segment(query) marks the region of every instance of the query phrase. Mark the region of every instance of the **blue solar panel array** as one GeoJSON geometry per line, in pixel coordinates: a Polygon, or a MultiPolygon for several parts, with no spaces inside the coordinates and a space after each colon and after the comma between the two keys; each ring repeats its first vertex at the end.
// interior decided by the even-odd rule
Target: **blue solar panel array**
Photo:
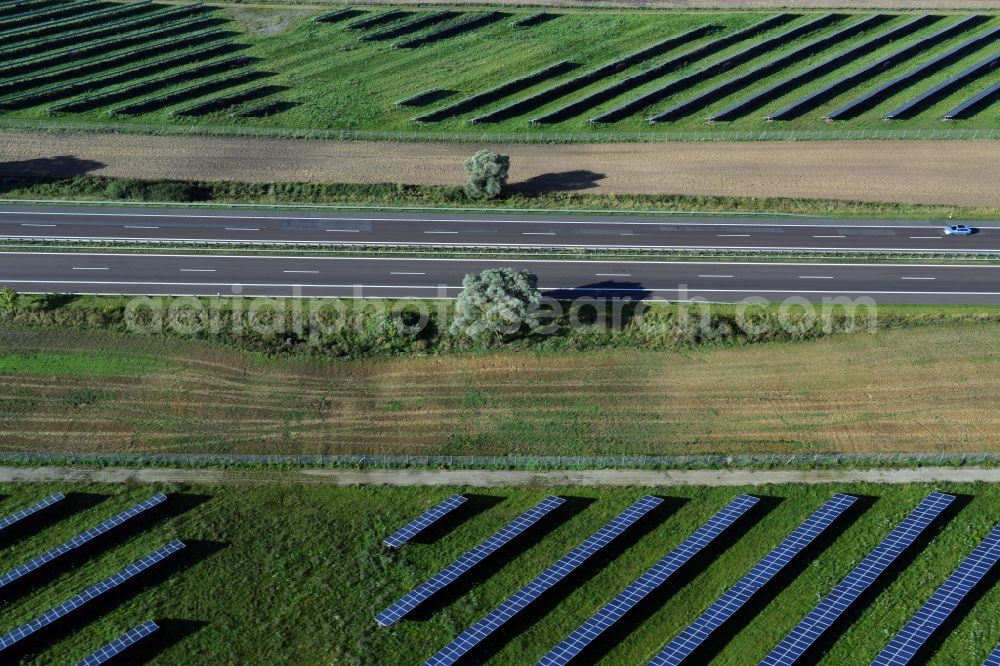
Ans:
{"type": "Polygon", "coordinates": [[[502,528],[496,533],[458,558],[432,577],[377,615],[375,619],[380,626],[391,626],[400,620],[422,602],[441,589],[450,584],[460,576],[529,528],[550,512],[566,501],[560,497],[547,497],[537,505],[525,512],[502,528]]]}
{"type": "Polygon", "coordinates": [[[60,545],[3,574],[0,578],[0,589],[73,550],[82,546],[105,533],[165,501],[166,497],[162,494],[158,494],[137,504],[60,545]]]}
{"type": "Polygon", "coordinates": [[[51,609],[27,623],[0,637],[0,651],[4,650],[74,611],[138,575],[183,548],[185,544],[175,539],[163,547],[139,559],[113,575],[86,589],[81,593],[51,609]]]}
{"type": "MultiPolygon", "coordinates": [[[[934,102],[950,94],[959,88],[983,76],[997,67],[1000,62],[1000,52],[991,55],[927,90],[884,115],[885,119],[898,119],[911,117],[934,102]]],[[[945,114],[944,119],[954,117],[950,114],[945,114]]]]}
{"type": "Polygon", "coordinates": [[[58,492],[53,495],[46,498],[31,506],[16,512],[0,520],[0,531],[5,529],[29,516],[53,505],[64,499],[64,495],[58,492]]]}
{"type": "Polygon", "coordinates": [[[994,650],[987,658],[983,664],[983,666],[1000,666],[1000,644],[994,650]]]}
{"type": "Polygon", "coordinates": [[[707,610],[685,629],[649,662],[650,666],[675,666],[680,664],[708,639],[710,635],[734,615],[752,596],[769,582],[803,550],[838,519],[858,498],[838,493],[808,517],[782,542],[712,604],[707,610]]]}
{"type": "Polygon", "coordinates": [[[741,495],[717,513],[683,542],[669,553],[585,622],[538,662],[538,666],[553,666],[567,664],[651,592],[660,586],[685,564],[712,542],[759,501],[755,496],[741,495]]]}
{"type": "Polygon", "coordinates": [[[129,630],[114,640],[80,661],[76,666],[98,666],[117,656],[125,650],[144,638],[150,635],[159,629],[158,625],[150,619],[129,630]]]}
{"type": "Polygon", "coordinates": [[[1000,93],[1000,81],[988,87],[944,114],[942,118],[946,120],[952,120],[966,117],[976,110],[990,102],[1000,93]]]}
{"type": "Polygon", "coordinates": [[[383,543],[390,548],[399,548],[425,529],[450,512],[465,502],[467,498],[457,494],[449,497],[437,505],[426,511],[408,524],[385,539],[383,543]]]}
{"type": "Polygon", "coordinates": [[[917,538],[956,498],[951,495],[935,492],[929,495],[875,548],[760,662],[761,666],[792,666],[838,618],[917,538]]]}
{"type": "Polygon", "coordinates": [[[921,648],[968,594],[1000,559],[1000,525],[983,540],[893,638],[873,662],[873,666],[902,666],[911,662],[921,648]]]}
{"type": "Polygon", "coordinates": [[[456,661],[549,589],[561,581],[589,558],[620,535],[642,517],[662,502],[658,497],[644,496],[588,538],[581,544],[547,568],[532,581],[516,592],[478,622],[466,630],[425,662],[425,666],[442,666],[452,664],[456,661]]]}

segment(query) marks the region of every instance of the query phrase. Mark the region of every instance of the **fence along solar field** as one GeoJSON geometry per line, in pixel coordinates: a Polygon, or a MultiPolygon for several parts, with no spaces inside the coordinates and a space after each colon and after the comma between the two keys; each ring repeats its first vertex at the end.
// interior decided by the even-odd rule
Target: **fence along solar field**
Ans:
{"type": "Polygon", "coordinates": [[[651,592],[664,584],[667,580],[708,546],[750,510],[759,500],[754,496],[740,495],[701,526],[690,536],[599,610],[540,660],[537,666],[558,666],[570,663],[605,631],[624,616],[651,592]]]}
{"type": "Polygon", "coordinates": [[[449,497],[420,515],[412,521],[383,540],[384,545],[390,548],[399,548],[446,515],[460,506],[468,500],[464,496],[456,494],[449,497]]]}
{"type": "Polygon", "coordinates": [[[929,495],[827,595],[823,597],[817,606],[760,662],[761,666],[793,666],[837,620],[916,540],[948,507],[955,500],[954,496],[938,492],[929,495]]]}
{"type": "Polygon", "coordinates": [[[997,526],[981,542],[892,639],[873,662],[873,666],[904,666],[914,660],[920,650],[972,590],[990,571],[1000,559],[1000,526],[997,526]]]}
{"type": "Polygon", "coordinates": [[[506,525],[493,535],[460,557],[377,615],[375,619],[380,626],[388,627],[398,622],[425,600],[454,581],[489,556],[497,551],[565,502],[561,497],[548,497],[506,525]]]}
{"type": "Polygon", "coordinates": [[[148,620],[131,629],[85,658],[79,662],[76,666],[97,666],[117,657],[127,649],[158,630],[159,627],[153,620],[148,620]]]}
{"type": "Polygon", "coordinates": [[[66,542],[31,559],[27,562],[7,572],[0,576],[0,588],[5,587],[57,559],[107,533],[119,526],[139,516],[165,501],[166,497],[160,493],[131,507],[94,527],[89,529],[66,542]]]}
{"type": "Polygon", "coordinates": [[[668,644],[649,662],[649,666],[678,666],[694,652],[720,627],[734,615],[761,589],[765,586],[838,519],[857,501],[856,497],[838,493],[813,513],[785,539],[721,596],[693,622],[668,644]]]}
{"type": "Polygon", "coordinates": [[[425,662],[425,666],[441,666],[453,664],[552,587],[564,579],[587,560],[618,537],[641,518],[662,503],[662,499],[650,496],[644,496],[617,516],[575,548],[546,569],[533,580],[521,588],[474,625],[468,628],[425,662]]]}
{"type": "Polygon", "coordinates": [[[45,509],[57,504],[64,499],[64,495],[58,492],[24,509],[18,511],[0,520],[0,532],[23,520],[45,509]]]}

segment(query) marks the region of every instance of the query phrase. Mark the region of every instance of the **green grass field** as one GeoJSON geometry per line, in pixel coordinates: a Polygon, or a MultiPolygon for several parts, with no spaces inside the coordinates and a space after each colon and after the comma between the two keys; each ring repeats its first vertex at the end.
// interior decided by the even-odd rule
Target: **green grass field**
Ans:
{"type": "MultiPolygon", "coordinates": [[[[986,75],[956,89],[909,120],[882,121],[884,112],[983,59],[993,48],[989,43],[964,53],[850,120],[825,123],[822,114],[1000,24],[995,16],[924,49],[792,120],[768,123],[764,116],[827,84],[960,20],[965,15],[947,14],[917,30],[868,51],[859,48],[864,42],[913,20],[914,14],[894,14],[889,20],[758,78],[675,121],[649,124],[646,118],[870,16],[850,13],[830,24],[785,41],[714,76],[705,77],[618,122],[590,126],[587,119],[734,55],[753,44],[817,20],[820,12],[804,12],[769,30],[693,60],[561,122],[534,127],[527,122],[661,62],[667,61],[770,16],[761,12],[557,11],[554,19],[523,29],[509,24],[535,12],[524,9],[505,10],[503,19],[417,48],[393,48],[398,39],[422,35],[485,10],[466,6],[455,9],[461,16],[385,41],[359,42],[358,37],[377,30],[349,30],[349,23],[375,15],[382,9],[371,9],[350,20],[334,23],[312,22],[323,10],[235,6],[162,20],[156,28],[176,26],[175,35],[149,37],[156,50],[130,57],[128,66],[91,64],[147,45],[140,37],[117,50],[107,46],[97,56],[85,51],[78,65],[90,70],[65,70],[66,62],[22,45],[0,74],[0,120],[110,121],[152,124],[261,127],[276,130],[296,129],[423,133],[427,136],[466,132],[552,134],[584,139],[596,132],[700,132],[863,129],[940,129],[942,114],[993,83],[986,75]],[[701,26],[712,26],[714,31],[608,75],[501,122],[471,125],[468,121],[670,37],[701,26]],[[853,50],[859,55],[735,120],[705,124],[712,113],[830,57],[853,50]],[[438,122],[413,123],[412,118],[529,74],[565,59],[576,67],[438,122]],[[8,103],[12,96],[36,94],[52,85],[69,87],[16,105],[8,103]],[[417,106],[396,106],[397,102],[431,90],[430,102],[417,106]],[[146,111],[110,117],[108,111],[139,102],[146,111]],[[207,107],[189,115],[176,115],[180,109],[218,99],[218,108],[207,107]],[[53,114],[45,108],[74,101],[76,110],[53,114]],[[188,70],[227,61],[210,72],[188,70]],[[98,96],[96,102],[77,103],[86,96],[98,96]],[[217,77],[245,77],[217,82],[217,77]]],[[[946,127],[994,130],[1000,121],[986,109],[946,127]]],[[[442,9],[410,7],[408,17],[378,28],[399,26],[442,9]]]]}
{"type": "MultiPolygon", "coordinates": [[[[432,543],[413,543],[396,553],[383,552],[379,541],[424,509],[461,488],[335,488],[318,485],[246,485],[171,487],[64,484],[0,485],[0,513],[6,515],[58,490],[67,494],[68,509],[47,527],[20,534],[0,552],[0,568],[6,570],[160,490],[171,496],[163,515],[151,517],[70,563],[59,562],[2,602],[2,630],[6,632],[176,537],[189,544],[176,563],[156,570],[79,621],[44,633],[21,662],[27,664],[71,664],[140,621],[155,619],[164,629],[135,648],[128,663],[173,664],[418,664],[646,492],[668,498],[663,507],[535,606],[490,646],[488,664],[531,664],[741,491],[762,496],[765,508],[742,526],[743,535],[681,574],[638,613],[623,619],[614,639],[602,645],[602,664],[643,664],[835,491],[862,495],[867,509],[792,567],[792,573],[761,592],[748,616],[718,634],[715,664],[737,666],[756,662],[932,489],[961,494],[960,508],[902,570],[889,575],[878,596],[861,605],[849,624],[834,629],[835,639],[819,663],[827,666],[868,663],[995,524],[1000,489],[990,486],[770,486],[762,488],[493,489],[473,495],[474,514],[454,518],[432,543]],[[451,593],[432,600],[392,631],[378,628],[372,619],[378,611],[550,493],[570,498],[556,518],[483,565],[482,574],[460,582],[451,593]]],[[[936,666],[977,666],[1000,640],[1000,587],[985,585],[941,636],[936,637],[927,663],[936,666]]]]}

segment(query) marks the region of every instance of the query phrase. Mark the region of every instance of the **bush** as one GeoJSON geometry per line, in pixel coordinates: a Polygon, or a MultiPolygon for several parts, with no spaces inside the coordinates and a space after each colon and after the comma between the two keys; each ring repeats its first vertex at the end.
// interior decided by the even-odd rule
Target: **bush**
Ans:
{"type": "Polygon", "coordinates": [[[463,189],[467,197],[474,199],[495,199],[502,193],[507,181],[509,170],[509,156],[501,155],[484,150],[478,152],[463,164],[469,177],[463,189]]]}
{"type": "Polygon", "coordinates": [[[474,339],[501,344],[511,337],[521,333],[526,329],[533,330],[539,326],[537,306],[541,303],[541,295],[537,288],[537,277],[528,271],[509,268],[486,269],[478,275],[466,275],[463,281],[463,289],[457,298],[455,318],[451,326],[451,333],[474,339]]]}
{"type": "Polygon", "coordinates": [[[107,184],[105,192],[108,199],[117,200],[127,200],[177,202],[182,203],[200,200],[205,197],[194,184],[172,181],[158,181],[150,182],[137,179],[121,179],[111,181],[107,184]]]}

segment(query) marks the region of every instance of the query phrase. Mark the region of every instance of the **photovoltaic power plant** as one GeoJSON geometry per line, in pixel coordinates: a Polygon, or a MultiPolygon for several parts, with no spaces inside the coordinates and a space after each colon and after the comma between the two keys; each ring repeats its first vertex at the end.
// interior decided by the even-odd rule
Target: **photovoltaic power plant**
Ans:
{"type": "Polygon", "coordinates": [[[86,589],[79,594],[51,609],[27,623],[0,637],[0,651],[5,650],[16,643],[84,606],[88,603],[140,574],[183,548],[185,544],[175,539],[161,548],[141,558],[109,577],[86,589]]]}
{"type": "Polygon", "coordinates": [[[894,637],[873,662],[873,666],[902,666],[911,662],[922,647],[969,593],[986,575],[1000,558],[1000,526],[998,526],[980,543],[894,637]]]}
{"type": "Polygon", "coordinates": [[[994,650],[987,658],[983,664],[983,666],[1000,666],[1000,644],[994,650]]]}
{"type": "Polygon", "coordinates": [[[929,495],[824,598],[761,662],[761,666],[792,666],[817,640],[874,582],[956,498],[951,495],[935,492],[929,495]]]}
{"type": "Polygon", "coordinates": [[[16,512],[0,520],[0,531],[1,531],[22,520],[34,514],[59,502],[64,499],[64,495],[58,492],[26,508],[16,512]]]}
{"type": "Polygon", "coordinates": [[[650,666],[675,666],[680,664],[705,642],[712,634],[746,604],[749,599],[769,582],[800,553],[839,518],[858,498],[838,493],[813,513],[784,540],[720,597],[700,616],[686,628],[649,662],[650,666]]]}
{"type": "Polygon", "coordinates": [[[131,629],[79,662],[76,666],[97,666],[117,656],[128,648],[159,629],[158,625],[150,619],[131,629]]]}
{"type": "Polygon", "coordinates": [[[457,494],[449,497],[437,505],[426,511],[408,524],[385,539],[383,543],[390,548],[399,548],[425,529],[462,504],[467,500],[464,496],[457,494]]]}
{"type": "Polygon", "coordinates": [[[104,534],[131,519],[153,508],[166,500],[166,496],[158,494],[137,504],[54,548],[3,574],[0,578],[0,589],[60,557],[104,534]]]}
{"type": "Polygon", "coordinates": [[[381,626],[391,626],[400,620],[422,602],[435,593],[453,582],[460,576],[529,528],[550,512],[566,502],[562,498],[550,496],[506,525],[493,535],[454,561],[432,577],[377,615],[374,620],[381,626]]]}
{"type": "Polygon", "coordinates": [[[585,622],[538,662],[538,666],[553,666],[567,664],[576,657],[592,642],[627,613],[646,596],[665,582],[677,571],[732,525],[759,501],[755,496],[741,495],[718,512],[697,530],[585,622]]]}
{"type": "Polygon", "coordinates": [[[663,502],[659,497],[644,496],[597,531],[578,546],[547,568],[533,580],[512,595],[478,622],[466,630],[425,662],[425,666],[441,666],[453,664],[487,637],[548,590],[565,578],[588,559],[607,545],[655,507],[663,502]]]}

